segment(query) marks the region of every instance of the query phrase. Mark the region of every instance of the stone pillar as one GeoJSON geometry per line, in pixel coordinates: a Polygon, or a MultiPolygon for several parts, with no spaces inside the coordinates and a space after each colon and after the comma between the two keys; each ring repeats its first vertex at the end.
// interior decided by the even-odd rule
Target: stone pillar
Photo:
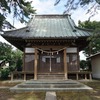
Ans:
{"type": "Polygon", "coordinates": [[[37,49],[35,47],[35,51],[34,62],[34,80],[37,80],[37,49]]]}
{"type": "Polygon", "coordinates": [[[67,66],[67,58],[66,47],[64,50],[64,71],[65,79],[68,79],[67,66]]]}

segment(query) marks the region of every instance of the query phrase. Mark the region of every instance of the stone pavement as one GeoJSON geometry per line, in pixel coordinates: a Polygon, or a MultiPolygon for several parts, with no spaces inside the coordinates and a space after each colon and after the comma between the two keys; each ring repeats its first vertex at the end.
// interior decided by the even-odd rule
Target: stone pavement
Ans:
{"type": "Polygon", "coordinates": [[[56,92],[48,92],[50,91],[46,92],[46,95],[45,100],[57,100],[56,97],[56,92]]]}

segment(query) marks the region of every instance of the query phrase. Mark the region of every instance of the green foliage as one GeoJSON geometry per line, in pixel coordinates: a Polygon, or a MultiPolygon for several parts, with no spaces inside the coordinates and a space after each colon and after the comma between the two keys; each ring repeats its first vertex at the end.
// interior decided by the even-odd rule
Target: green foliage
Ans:
{"type": "Polygon", "coordinates": [[[78,24],[79,27],[84,28],[95,30],[100,28],[100,22],[94,21],[90,22],[92,21],[85,21],[83,22],[79,21],[78,24]]]}
{"type": "Polygon", "coordinates": [[[80,68],[83,68],[81,69],[91,71],[91,64],[89,60],[85,61],[86,60],[81,60],[80,63],[80,68]]]}
{"type": "MultiPolygon", "coordinates": [[[[97,3],[100,4],[100,0],[66,0],[66,5],[65,6],[68,6],[68,8],[70,8],[70,9],[76,9],[78,7],[78,5],[85,6],[85,5],[88,5],[89,3],[93,3],[94,2],[95,3],[95,2],[97,3]],[[69,7],[70,6],[70,7],[69,7]]],[[[57,5],[61,0],[56,0],[55,5],[57,5]]]]}
{"type": "Polygon", "coordinates": [[[86,56],[90,56],[92,54],[96,54],[94,53],[100,52],[100,22],[92,21],[94,22],[87,21],[83,22],[79,21],[79,27],[83,28],[92,29],[93,33],[92,31],[91,35],[88,39],[88,41],[90,41],[89,45],[84,49],[84,52],[86,56]]]}
{"type": "Polygon", "coordinates": [[[11,65],[13,66],[9,66],[9,71],[11,72],[15,71],[16,67],[15,65],[11,65]]]}
{"type": "MultiPolygon", "coordinates": [[[[84,5],[94,2],[100,3],[98,0],[66,0],[67,3],[65,4],[69,5],[73,5],[74,6],[80,4],[80,5],[84,5]]],[[[62,0],[56,0],[55,5],[56,5],[62,0]]]]}
{"type": "Polygon", "coordinates": [[[1,30],[3,22],[5,19],[5,18],[0,12],[0,30],[1,30]]]}
{"type": "Polygon", "coordinates": [[[22,55],[23,53],[19,50],[18,49],[14,50],[13,51],[12,46],[5,43],[0,42],[0,60],[4,60],[5,58],[5,61],[9,62],[9,68],[3,69],[1,69],[1,78],[3,79],[7,79],[10,72],[15,71],[17,68],[17,71],[21,71],[22,69],[22,55]]]}
{"type": "Polygon", "coordinates": [[[14,53],[13,57],[16,62],[16,67],[17,71],[22,71],[22,54],[23,54],[20,50],[16,49],[14,52],[14,53]]]}
{"type": "MultiPolygon", "coordinates": [[[[66,9],[64,13],[68,13],[73,10],[77,10],[75,9],[79,8],[79,6],[83,7],[87,9],[87,13],[90,13],[90,17],[88,18],[90,18],[96,14],[98,12],[96,11],[100,9],[98,9],[100,6],[100,0],[66,0],[66,4],[65,5],[66,9]],[[88,6],[91,2],[92,4],[93,5],[89,8],[88,6]],[[83,6],[87,6],[87,8],[85,7],[83,6]]],[[[61,0],[54,0],[56,1],[55,4],[55,5],[59,4],[60,1],[63,1],[61,0]]]]}
{"type": "Polygon", "coordinates": [[[19,58],[16,63],[16,67],[17,71],[22,71],[22,59],[19,58]]]}
{"type": "MultiPolygon", "coordinates": [[[[14,50],[13,50],[11,45],[4,43],[0,42],[0,60],[4,60],[5,59],[8,63],[9,61],[9,66],[15,66],[17,65],[17,63],[20,59],[20,63],[22,64],[22,55],[23,53],[19,50],[18,49],[14,50]],[[16,65],[15,65],[15,64],[16,64],[16,65]]],[[[22,66],[22,65],[21,65],[21,66],[22,66]]]]}
{"type": "Polygon", "coordinates": [[[0,0],[0,25],[2,26],[4,20],[1,19],[7,18],[7,14],[8,16],[11,12],[12,14],[12,18],[16,18],[17,19],[22,23],[27,21],[27,18],[30,19],[30,16],[35,13],[36,10],[31,6],[32,1],[28,2],[30,1],[26,0],[28,1],[24,0],[0,0]]]}
{"type": "Polygon", "coordinates": [[[6,59],[4,60],[9,61],[7,60],[11,59],[12,50],[12,46],[5,43],[0,42],[0,60],[6,59]]]}
{"type": "Polygon", "coordinates": [[[80,68],[85,69],[87,65],[86,61],[85,60],[81,60],[80,63],[80,68]]]}
{"type": "Polygon", "coordinates": [[[1,79],[6,80],[4,79],[8,79],[9,71],[9,69],[7,68],[5,69],[1,69],[1,79]]]}

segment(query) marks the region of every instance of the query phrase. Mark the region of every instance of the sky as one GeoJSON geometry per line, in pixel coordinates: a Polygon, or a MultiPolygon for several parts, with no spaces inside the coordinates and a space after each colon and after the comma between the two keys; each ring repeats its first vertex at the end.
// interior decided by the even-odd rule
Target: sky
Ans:
{"type": "MultiPolygon", "coordinates": [[[[61,0],[61,1],[58,5],[54,6],[54,4],[56,0],[33,0],[34,1],[32,2],[32,6],[37,10],[36,13],[39,14],[63,14],[63,12],[64,12],[66,8],[63,6],[66,4],[66,0],[61,0]]],[[[86,9],[86,7],[82,8],[79,8],[71,13],[71,17],[74,21],[77,26],[78,24],[79,19],[81,21],[89,20],[88,19],[90,15],[89,14],[85,14],[88,12],[84,9],[86,9]]],[[[15,21],[15,25],[13,25],[17,28],[20,28],[25,26],[25,24],[22,24],[16,20],[15,21]]],[[[99,13],[93,17],[92,16],[91,21],[96,20],[96,21],[100,21],[100,10],[99,13]]],[[[80,52],[81,60],[83,59],[84,60],[87,58],[82,54],[84,53],[80,52]]],[[[6,19],[10,22],[11,22],[12,25],[13,23],[11,16],[10,14],[9,17],[6,19]]],[[[0,36],[0,40],[3,42],[9,43],[5,40],[0,36]]],[[[92,4],[89,4],[91,5],[88,5],[89,8],[92,4]]],[[[32,1],[30,0],[27,1],[32,1]]]]}

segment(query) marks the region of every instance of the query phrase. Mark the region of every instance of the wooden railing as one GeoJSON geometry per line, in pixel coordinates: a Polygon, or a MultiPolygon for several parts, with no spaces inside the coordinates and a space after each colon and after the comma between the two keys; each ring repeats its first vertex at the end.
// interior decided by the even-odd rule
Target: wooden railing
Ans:
{"type": "Polygon", "coordinates": [[[15,75],[18,76],[19,75],[23,75],[24,77],[23,78],[25,82],[27,74],[33,75],[34,77],[34,72],[32,71],[15,71],[11,73],[11,81],[13,81],[15,75]]]}
{"type": "MultiPolygon", "coordinates": [[[[68,77],[69,75],[73,75],[77,78],[75,79],[78,80],[81,78],[82,79],[87,79],[92,80],[92,72],[86,71],[69,71],[68,73],[68,77]],[[87,76],[88,76],[88,77],[87,78],[87,76]]],[[[20,75],[22,76],[23,74],[23,80],[25,81],[27,79],[27,75],[33,75],[34,77],[34,72],[32,71],[15,71],[11,73],[11,82],[12,80],[13,82],[14,76],[19,76],[17,75],[21,76],[20,75]]],[[[33,79],[34,79],[34,78],[33,77],[33,79]]]]}
{"type": "Polygon", "coordinates": [[[74,74],[76,76],[76,80],[79,80],[79,77],[81,77],[81,79],[88,79],[92,80],[92,72],[88,71],[71,71],[67,73],[71,75],[72,74],[74,74]],[[87,76],[88,74],[88,78],[87,76]],[[83,77],[82,78],[82,76],[83,76],[83,77]]]}

